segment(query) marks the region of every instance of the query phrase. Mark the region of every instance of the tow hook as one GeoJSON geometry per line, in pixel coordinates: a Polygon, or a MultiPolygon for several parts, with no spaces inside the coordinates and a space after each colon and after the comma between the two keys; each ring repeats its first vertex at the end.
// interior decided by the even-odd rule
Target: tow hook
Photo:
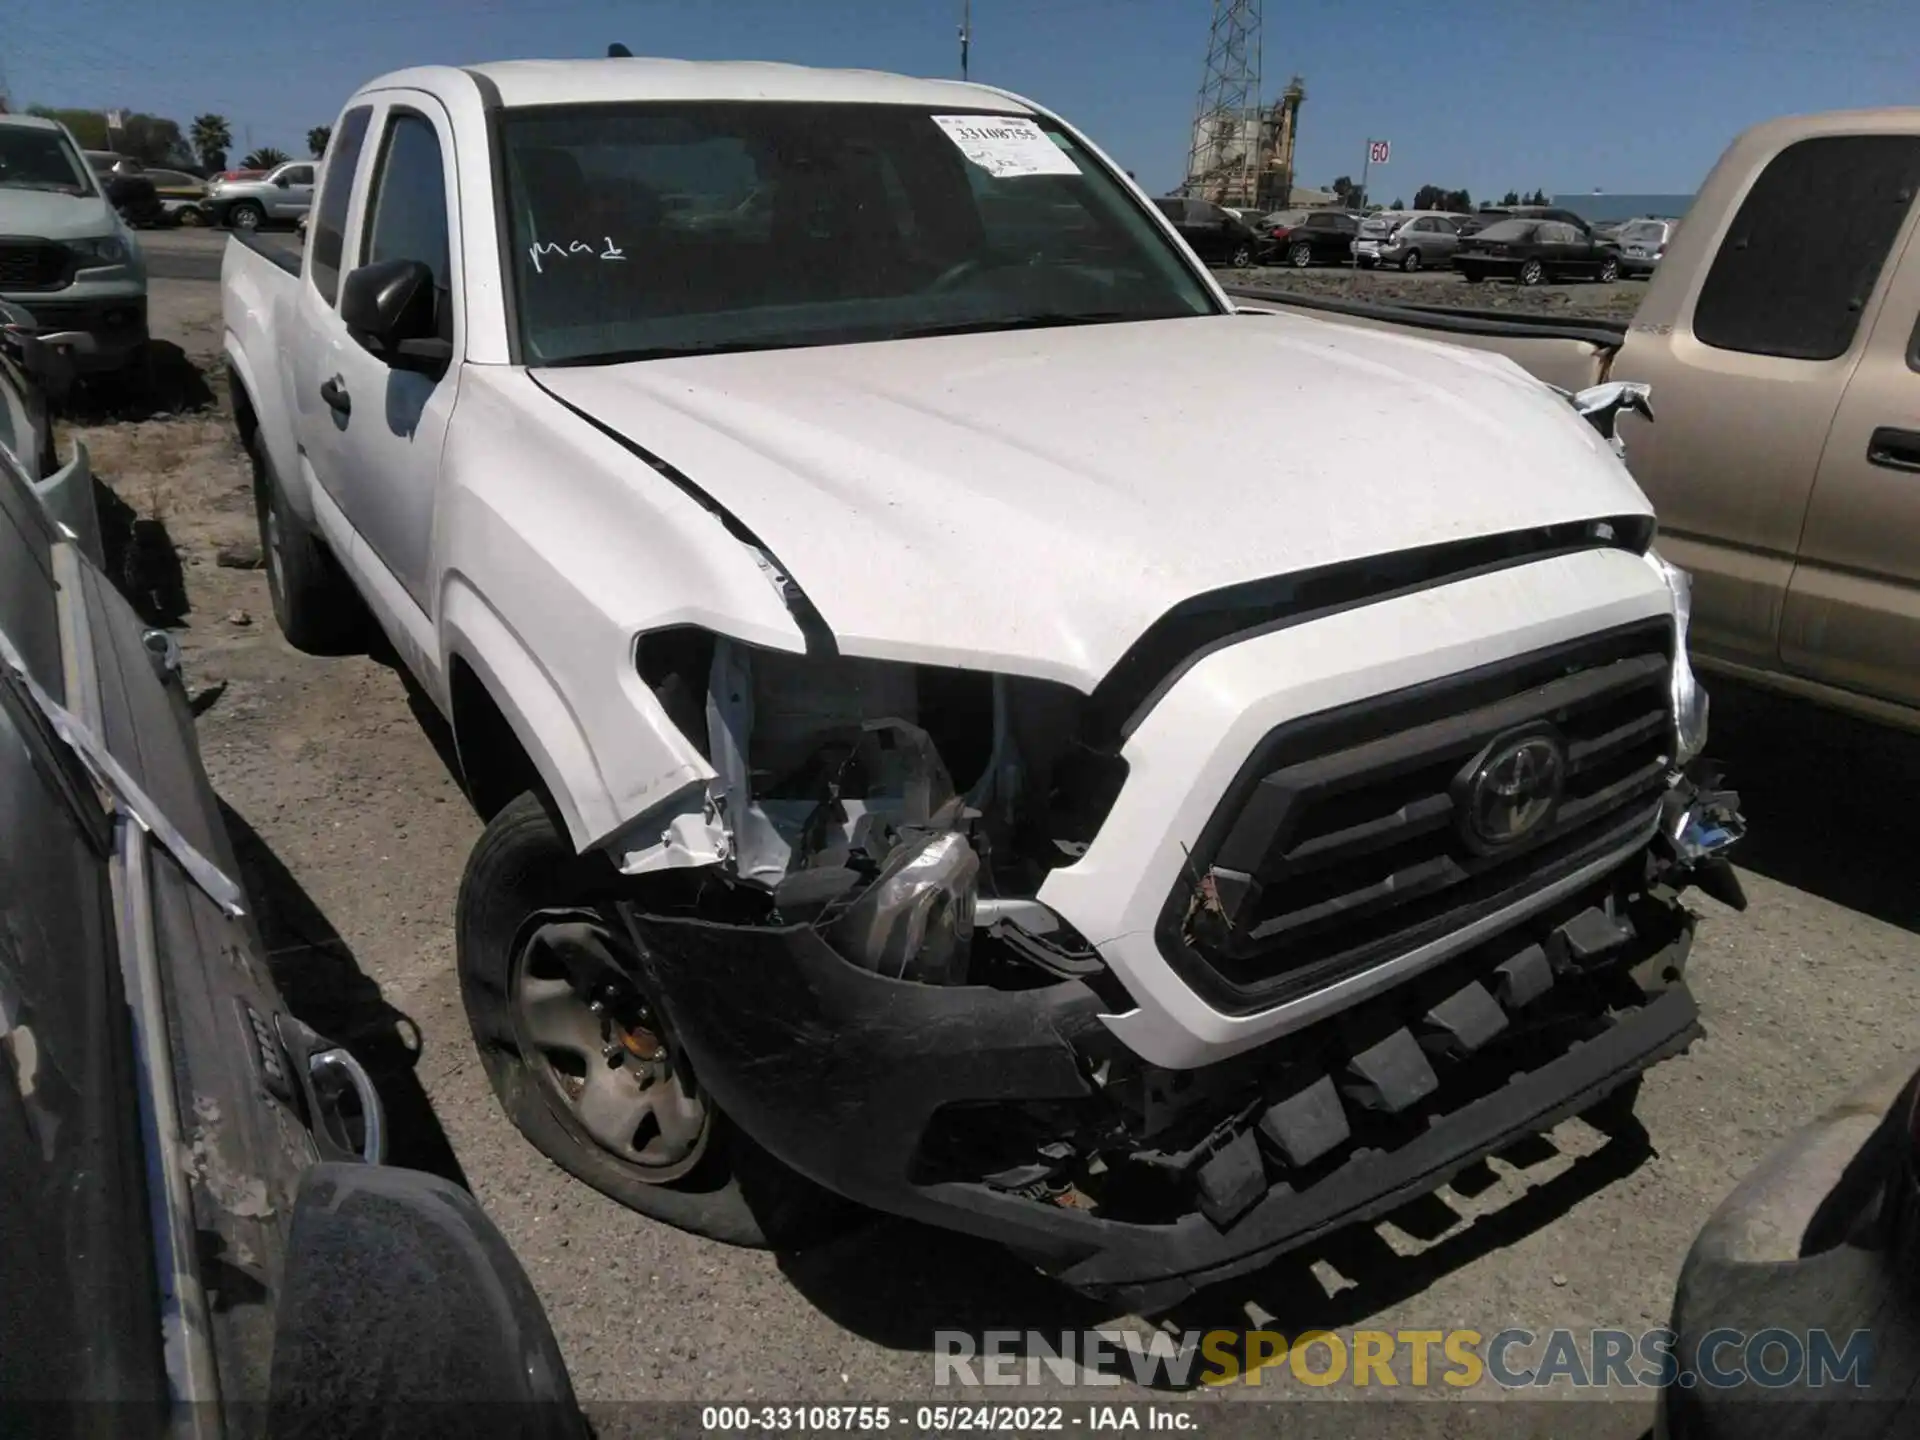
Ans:
{"type": "Polygon", "coordinates": [[[1711,761],[1697,761],[1677,777],[1664,798],[1660,821],[1661,840],[1669,858],[1667,868],[1678,889],[1692,883],[1707,895],[1737,911],[1744,911],[1749,903],[1738,878],[1724,854],[1744,836],[1747,828],[1737,792],[1722,786],[1723,771],[1711,761]]]}

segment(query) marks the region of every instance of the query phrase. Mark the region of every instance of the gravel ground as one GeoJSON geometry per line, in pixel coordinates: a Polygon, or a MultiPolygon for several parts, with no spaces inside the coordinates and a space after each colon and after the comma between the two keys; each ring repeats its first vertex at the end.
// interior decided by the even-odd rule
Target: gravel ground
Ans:
{"type": "Polygon", "coordinates": [[[1623,321],[1632,317],[1648,287],[1643,280],[1623,280],[1610,284],[1575,282],[1524,288],[1515,283],[1488,281],[1473,285],[1451,272],[1437,271],[1414,273],[1329,267],[1303,269],[1260,267],[1243,271],[1218,271],[1223,283],[1322,297],[1386,303],[1499,310],[1576,319],[1595,318],[1623,321]]]}
{"type": "MultiPolygon", "coordinates": [[[[262,572],[244,566],[254,534],[246,472],[218,393],[218,289],[208,281],[161,279],[152,283],[154,329],[169,345],[164,373],[182,413],[138,422],[101,418],[76,426],[128,518],[158,521],[180,562],[176,584],[152,583],[149,606],[172,611],[192,684],[208,705],[199,723],[207,766],[228,807],[289,999],[309,1019],[356,1045],[376,1068],[393,1114],[397,1159],[464,1178],[507,1234],[544,1297],[583,1400],[743,1400],[932,1398],[935,1328],[1055,1330],[1117,1319],[1037,1278],[995,1247],[882,1219],[821,1249],[797,1256],[737,1251],[645,1221],[573,1181],[532,1150],[498,1113],[470,1044],[454,981],[452,911],[462,862],[480,827],[454,784],[445,734],[386,659],[300,656],[275,631],[262,572]]],[[[1675,1274],[1692,1235],[1724,1192],[1777,1140],[1913,1041],[1920,998],[1920,900],[1909,858],[1920,851],[1920,742],[1724,687],[1716,693],[1717,748],[1731,763],[1755,830],[1744,856],[1752,909],[1739,916],[1708,902],[1692,968],[1707,1038],[1648,1077],[1632,1124],[1606,1135],[1577,1120],[1378,1226],[1356,1228],[1258,1275],[1197,1298],[1169,1319],[1178,1326],[1449,1328],[1649,1326],[1665,1320],[1675,1274]]],[[[1418,288],[1452,298],[1451,279],[1287,273],[1289,285],[1418,288]]],[[[1637,1435],[1651,1415],[1641,1397],[1608,1409],[1609,1434],[1637,1435]]],[[[1293,1393],[1283,1372],[1263,1388],[1208,1392],[1211,1401],[1293,1393]]],[[[1635,298],[1636,284],[1568,292],[1635,298]]],[[[173,247],[191,251],[213,238],[185,236],[173,247]]]]}

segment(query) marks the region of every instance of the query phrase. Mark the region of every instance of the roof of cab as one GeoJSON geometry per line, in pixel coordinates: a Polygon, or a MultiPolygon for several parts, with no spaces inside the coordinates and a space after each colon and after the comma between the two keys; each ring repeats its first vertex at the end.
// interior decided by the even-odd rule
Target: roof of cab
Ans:
{"type": "Polygon", "coordinates": [[[14,127],[50,130],[58,130],[63,128],[56,121],[43,117],[26,114],[0,113],[0,124],[14,127]]]}
{"type": "MultiPolygon", "coordinates": [[[[723,62],[634,57],[573,60],[525,60],[485,63],[466,67],[466,73],[490,81],[505,107],[651,101],[784,101],[804,103],[868,103],[981,108],[1024,113],[1035,108],[1013,95],[985,86],[950,81],[918,79],[879,71],[825,69],[770,62],[723,62]]],[[[433,67],[394,72],[369,83],[364,89],[445,85],[460,71],[433,67]]]]}

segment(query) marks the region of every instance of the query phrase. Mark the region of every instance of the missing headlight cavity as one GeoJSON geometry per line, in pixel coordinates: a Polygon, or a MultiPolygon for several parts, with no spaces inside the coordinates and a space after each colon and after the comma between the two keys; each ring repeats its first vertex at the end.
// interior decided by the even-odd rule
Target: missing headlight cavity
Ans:
{"type": "Polygon", "coordinates": [[[1081,855],[1117,794],[1124,762],[1087,748],[1080,737],[1087,698],[1054,682],[836,656],[802,656],[758,649],[699,631],[679,628],[643,637],[636,658],[641,675],[676,725],[698,744],[717,774],[709,789],[709,824],[728,838],[707,879],[765,894],[771,918],[816,922],[848,959],[892,977],[954,984],[1003,964],[1042,981],[1089,968],[1090,949],[1030,898],[1049,871],[1081,855]]]}

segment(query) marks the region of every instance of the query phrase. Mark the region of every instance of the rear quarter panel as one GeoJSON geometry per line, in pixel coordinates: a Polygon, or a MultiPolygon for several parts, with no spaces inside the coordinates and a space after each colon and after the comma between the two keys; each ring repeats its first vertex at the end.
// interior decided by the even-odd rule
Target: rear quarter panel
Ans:
{"type": "Polygon", "coordinates": [[[296,302],[302,278],[231,236],[223,253],[221,277],[224,355],[252,408],[275,473],[286,487],[289,501],[305,521],[313,523],[311,498],[300,483],[299,455],[288,388],[290,356],[297,346],[313,341],[298,331],[296,302]]]}

